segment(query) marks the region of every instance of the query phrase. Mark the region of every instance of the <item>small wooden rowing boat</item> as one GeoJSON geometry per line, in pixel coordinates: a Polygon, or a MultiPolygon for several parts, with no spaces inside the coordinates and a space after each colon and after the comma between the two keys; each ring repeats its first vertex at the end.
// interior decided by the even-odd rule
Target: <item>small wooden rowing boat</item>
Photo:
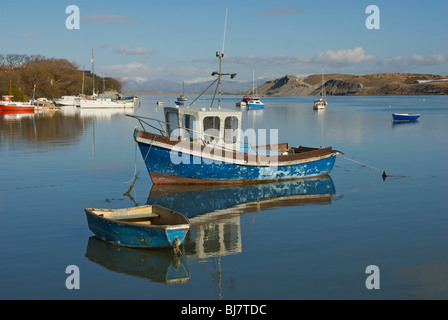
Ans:
{"type": "Polygon", "coordinates": [[[185,216],[175,211],[156,205],[143,205],[145,206],[117,209],[109,209],[87,208],[85,210],[89,227],[92,232],[105,241],[117,245],[131,247],[149,248],[158,247],[177,247],[182,244],[190,227],[190,222],[185,216]]]}
{"type": "Polygon", "coordinates": [[[405,114],[393,113],[392,116],[394,121],[416,121],[420,116],[420,114],[405,114]]]}

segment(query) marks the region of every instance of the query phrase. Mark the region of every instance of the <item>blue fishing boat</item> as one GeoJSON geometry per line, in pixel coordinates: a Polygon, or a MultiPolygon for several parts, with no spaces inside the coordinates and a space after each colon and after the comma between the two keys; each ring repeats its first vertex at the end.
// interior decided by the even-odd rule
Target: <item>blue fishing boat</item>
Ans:
{"type": "Polygon", "coordinates": [[[420,114],[405,114],[393,113],[392,116],[394,121],[416,121],[420,116],[420,114]]]}
{"type": "Polygon", "coordinates": [[[185,237],[190,227],[190,222],[184,215],[157,205],[145,205],[137,207],[114,209],[85,208],[89,228],[92,232],[104,241],[117,245],[129,247],[149,248],[162,247],[177,247],[183,243],[185,237]]]}
{"type": "MultiPolygon", "coordinates": [[[[329,147],[293,147],[288,143],[275,143],[267,145],[257,145],[256,141],[250,145],[244,145],[245,139],[249,140],[250,129],[243,133],[241,129],[242,115],[241,111],[220,108],[220,95],[218,101],[218,108],[207,108],[195,109],[189,108],[199,97],[188,106],[183,108],[169,107],[164,108],[165,121],[142,116],[128,115],[137,119],[141,127],[135,127],[133,139],[137,142],[153,184],[217,184],[253,183],[271,181],[288,180],[324,176],[332,170],[338,152],[329,147]]],[[[220,79],[222,75],[229,75],[233,77],[237,74],[225,74],[213,71],[212,75],[220,75],[209,87],[218,81],[219,89],[221,83],[220,79]]],[[[222,55],[217,55],[220,59],[220,67],[222,55]]]]}

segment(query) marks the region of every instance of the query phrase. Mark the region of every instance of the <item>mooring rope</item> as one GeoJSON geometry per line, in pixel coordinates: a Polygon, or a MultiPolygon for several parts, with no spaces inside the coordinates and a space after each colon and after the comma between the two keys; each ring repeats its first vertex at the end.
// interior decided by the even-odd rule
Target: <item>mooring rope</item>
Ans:
{"type": "Polygon", "coordinates": [[[136,141],[135,148],[135,164],[134,175],[132,179],[124,183],[126,184],[130,183],[132,181],[137,178],[141,170],[142,166],[146,164],[146,160],[152,147],[153,143],[155,140],[156,136],[154,134],[154,136],[150,143],[150,147],[149,147],[146,155],[144,158],[143,165],[142,163],[139,169],[137,175],[136,172],[137,166],[136,162],[137,154],[137,143],[136,141]]]}
{"type": "Polygon", "coordinates": [[[364,166],[369,167],[373,169],[378,170],[383,172],[383,178],[384,178],[389,175],[385,174],[387,173],[391,174],[393,175],[402,177],[406,177],[407,176],[395,173],[378,168],[364,163],[358,161],[353,159],[349,158],[342,154],[339,154],[339,156],[344,158],[350,161],[352,161],[356,163],[360,164],[364,166]]]}
{"type": "Polygon", "coordinates": [[[180,256],[182,255],[182,251],[180,247],[180,242],[177,236],[176,236],[173,242],[173,245],[172,245],[175,256],[179,255],[180,256]]]}
{"type": "Polygon", "coordinates": [[[131,180],[134,180],[136,176],[137,165],[136,161],[137,163],[137,143],[135,143],[135,151],[134,160],[135,158],[134,163],[134,171],[133,178],[130,180],[123,183],[127,184],[129,183],[133,181],[131,180]]]}

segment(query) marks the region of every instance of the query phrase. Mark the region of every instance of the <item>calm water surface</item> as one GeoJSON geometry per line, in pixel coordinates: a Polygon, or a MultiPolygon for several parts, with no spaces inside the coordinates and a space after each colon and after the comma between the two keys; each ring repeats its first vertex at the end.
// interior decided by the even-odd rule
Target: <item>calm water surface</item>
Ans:
{"type": "MultiPolygon", "coordinates": [[[[69,109],[48,113],[0,114],[0,298],[5,299],[448,299],[448,212],[445,201],[448,195],[448,96],[417,96],[413,97],[330,97],[327,110],[314,112],[311,97],[264,98],[265,110],[243,111],[243,129],[278,129],[279,142],[310,146],[331,146],[343,152],[346,158],[339,156],[334,169],[327,178],[239,187],[173,188],[154,188],[132,137],[136,121],[121,112],[73,110],[69,109]],[[174,208],[189,216],[194,224],[183,247],[182,258],[175,258],[170,250],[134,250],[108,245],[94,237],[87,225],[84,207],[116,208],[146,204],[157,203],[174,208]],[[80,290],[68,290],[65,285],[68,265],[77,265],[80,271],[80,290]],[[419,122],[395,125],[390,121],[392,112],[422,113],[419,122]],[[377,265],[380,271],[380,289],[368,290],[365,285],[368,265],[377,265]],[[391,176],[382,181],[382,170],[386,170],[391,176]]],[[[155,102],[161,100],[171,107],[176,96],[140,96],[141,104],[133,113],[162,119],[163,111],[155,102]]],[[[223,105],[233,109],[241,97],[224,96],[223,105]]],[[[207,97],[197,104],[206,104],[207,97]]]]}

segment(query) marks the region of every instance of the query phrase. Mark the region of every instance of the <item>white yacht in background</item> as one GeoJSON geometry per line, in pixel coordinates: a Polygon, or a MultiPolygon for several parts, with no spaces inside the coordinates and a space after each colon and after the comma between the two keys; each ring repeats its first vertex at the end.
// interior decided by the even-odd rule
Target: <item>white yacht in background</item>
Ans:
{"type": "Polygon", "coordinates": [[[188,99],[184,94],[184,81],[183,83],[183,91],[182,95],[180,95],[177,99],[177,101],[182,102],[184,102],[188,100],[188,99]]]}
{"type": "Polygon", "coordinates": [[[79,107],[82,108],[134,108],[138,101],[138,98],[134,96],[126,97],[123,96],[116,91],[105,91],[105,87],[103,83],[103,93],[97,95],[95,91],[94,65],[93,50],[92,48],[92,68],[93,94],[85,99],[81,99],[79,103],[79,107]]]}
{"type": "Polygon", "coordinates": [[[54,99],[54,103],[59,106],[79,106],[79,102],[81,99],[81,97],[77,95],[73,95],[71,96],[62,96],[58,99],[54,99]]]}
{"type": "Polygon", "coordinates": [[[320,110],[325,109],[328,103],[325,97],[324,92],[324,79],[323,66],[322,69],[322,77],[321,94],[321,98],[316,99],[314,102],[313,109],[316,110],[320,110]]]}
{"type": "Polygon", "coordinates": [[[106,92],[102,93],[95,97],[90,97],[87,99],[81,99],[79,107],[82,108],[134,108],[138,101],[138,97],[123,97],[122,95],[115,92],[106,92]]]}
{"type": "Polygon", "coordinates": [[[257,89],[257,95],[255,91],[254,80],[254,71],[253,73],[253,86],[252,90],[253,94],[249,101],[247,101],[247,108],[250,109],[264,109],[264,103],[261,101],[259,96],[258,95],[258,86],[257,89]]]}

